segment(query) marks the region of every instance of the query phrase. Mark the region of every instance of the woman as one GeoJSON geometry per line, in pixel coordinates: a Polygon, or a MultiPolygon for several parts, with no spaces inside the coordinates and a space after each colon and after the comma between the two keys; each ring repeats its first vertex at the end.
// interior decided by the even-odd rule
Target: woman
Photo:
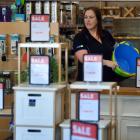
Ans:
{"type": "Polygon", "coordinates": [[[101,13],[99,9],[95,7],[90,7],[86,9],[85,8],[84,17],[84,29],[75,36],[73,44],[73,48],[75,55],[78,60],[78,75],[77,79],[78,81],[82,81],[83,79],[83,55],[86,54],[90,53],[97,54],[102,54],[103,56],[103,81],[119,81],[122,79],[119,75],[115,74],[113,70],[117,65],[115,62],[111,61],[112,55],[112,53],[114,49],[113,47],[115,43],[115,41],[111,35],[108,31],[102,29],[102,20],[101,13]]]}

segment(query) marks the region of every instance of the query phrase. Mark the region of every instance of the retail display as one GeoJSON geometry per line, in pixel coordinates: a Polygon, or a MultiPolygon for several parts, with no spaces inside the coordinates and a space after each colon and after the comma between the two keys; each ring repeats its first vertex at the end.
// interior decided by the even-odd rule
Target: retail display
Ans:
{"type": "Polygon", "coordinates": [[[77,117],[78,115],[78,120],[82,121],[91,122],[89,121],[94,122],[98,122],[100,119],[100,92],[90,91],[83,91],[83,92],[81,91],[78,96],[78,111],[77,115],[78,113],[77,117]],[[92,109],[91,107],[92,105],[92,109]]]}
{"type": "Polygon", "coordinates": [[[89,123],[81,121],[72,120],[71,123],[71,140],[79,140],[84,139],[82,140],[86,139],[89,140],[87,139],[94,140],[98,140],[98,128],[97,124],[91,123],[89,123]]]}
{"type": "Polygon", "coordinates": [[[38,41],[42,42],[40,41],[46,41],[46,42],[50,40],[50,24],[49,15],[44,15],[34,14],[36,15],[32,14],[30,18],[30,40],[33,41],[40,42],[38,41]]]}
{"type": "Polygon", "coordinates": [[[17,43],[20,42],[20,38],[18,34],[11,34],[10,36],[11,44],[10,42],[11,46],[11,54],[13,54],[17,55],[17,43]]]}
{"type": "Polygon", "coordinates": [[[59,130],[57,126],[64,118],[64,97],[66,85],[60,84],[52,84],[48,86],[43,86],[37,85],[33,86],[24,84],[22,84],[19,86],[14,87],[15,94],[15,118],[14,120],[15,128],[14,130],[15,140],[21,140],[34,139],[34,137],[36,137],[41,140],[43,140],[47,137],[50,140],[60,140],[59,130]],[[24,137],[21,136],[25,135],[24,136],[24,137]],[[47,107],[46,105],[47,102],[47,107]]]}
{"type": "MultiPolygon", "coordinates": [[[[12,139],[12,131],[15,134],[13,139],[18,140],[36,139],[43,140],[47,138],[50,140],[70,140],[70,134],[71,130],[70,123],[70,119],[76,119],[78,110],[77,101],[77,91],[82,90],[90,91],[107,92],[107,94],[103,95],[101,93],[100,112],[100,120],[98,123],[99,128],[98,133],[98,140],[115,140],[127,140],[132,139],[139,140],[139,120],[140,116],[139,109],[139,73],[139,57],[135,63],[134,61],[140,54],[134,49],[136,48],[140,50],[139,44],[140,34],[139,22],[140,18],[140,11],[139,0],[116,0],[118,1],[110,0],[38,0],[4,0],[0,2],[0,69],[0,140],[12,139]],[[127,87],[125,92],[122,88],[121,95],[117,95],[117,101],[116,99],[117,87],[116,83],[92,82],[94,83],[86,82],[73,82],[74,80],[76,69],[76,60],[71,52],[71,48],[74,35],[83,27],[83,17],[84,7],[96,6],[101,9],[103,17],[103,27],[111,32],[113,36],[120,45],[115,48],[114,57],[114,61],[118,61],[119,66],[115,70],[118,74],[128,77],[132,76],[136,81],[136,91],[127,87]],[[43,85],[32,85],[29,79],[29,63],[31,56],[42,56],[49,56],[50,65],[50,74],[47,81],[48,85],[44,85],[42,80],[38,81],[43,85]],[[36,14],[45,15],[49,15],[48,32],[48,38],[43,42],[31,42],[29,35],[30,35],[30,16],[36,14]],[[128,53],[127,60],[122,61],[120,57],[128,53]],[[13,114],[11,110],[14,101],[14,121],[13,118],[13,114]],[[128,47],[129,52],[125,53],[128,46],[132,46],[130,50],[128,47]],[[122,49],[117,52],[121,45],[123,45],[122,49]],[[26,39],[28,36],[28,44],[26,39]],[[121,43],[124,39],[125,43],[121,43]],[[131,43],[127,43],[125,42],[131,41],[131,43]],[[132,56],[136,57],[132,60],[132,56]],[[72,80],[68,78],[72,76],[72,80]]],[[[38,41],[42,41],[43,37],[37,37],[38,41]]]]}
{"type": "MultiPolygon", "coordinates": [[[[108,140],[107,135],[108,135],[108,131],[110,123],[110,121],[108,120],[102,120],[98,122],[98,128],[99,126],[98,135],[98,140],[108,140]]],[[[66,120],[60,124],[61,130],[62,140],[70,140],[70,119],[68,119],[66,120]]]]}
{"type": "MultiPolygon", "coordinates": [[[[31,42],[27,43],[19,43],[18,48],[19,46],[18,52],[19,56],[18,54],[18,61],[19,59],[20,61],[21,56],[21,52],[22,48],[27,48],[29,53],[29,48],[45,48],[47,50],[48,48],[52,48],[56,51],[53,52],[56,52],[55,57],[56,55],[56,59],[58,66],[58,81],[56,81],[60,83],[62,82],[66,82],[67,84],[68,79],[68,75],[67,71],[68,73],[67,67],[68,69],[68,47],[66,43],[40,43],[38,42],[34,43],[31,42]],[[64,71],[62,71],[63,67],[62,69],[62,54],[63,50],[65,53],[65,62],[64,71]],[[61,75],[64,75],[64,78],[62,78],[63,76],[61,75]],[[62,73],[63,72],[65,73],[62,73]]],[[[20,76],[21,74],[21,69],[22,63],[19,61],[18,62],[18,84],[22,83],[21,82],[20,76]]],[[[27,63],[27,67],[28,69],[29,60],[28,58],[27,63]]]]}
{"type": "MultiPolygon", "coordinates": [[[[76,114],[77,110],[77,104],[76,100],[77,92],[73,92],[73,90],[91,91],[97,91],[108,90],[109,92],[109,102],[108,107],[109,111],[109,115],[108,119],[111,121],[110,130],[111,131],[114,129],[115,130],[114,133],[114,138],[111,132],[108,137],[108,138],[112,140],[112,139],[115,140],[116,138],[117,121],[114,116],[115,116],[117,112],[116,107],[117,84],[114,82],[99,82],[101,83],[95,82],[72,82],[74,83],[70,84],[69,89],[71,97],[70,100],[71,110],[70,119],[75,119],[77,118],[76,114]],[[111,94],[114,94],[114,100],[113,102],[112,97],[113,95],[111,94]],[[113,113],[114,111],[114,115],[113,113]]],[[[102,113],[102,111],[100,115],[104,115],[102,113]]],[[[105,120],[105,117],[104,118],[105,120]]]]}
{"type": "Polygon", "coordinates": [[[2,35],[1,33],[0,38],[0,55],[2,56],[6,54],[6,35],[4,34],[2,35]]]}
{"type": "Polygon", "coordinates": [[[84,72],[83,70],[84,80],[86,82],[101,82],[102,80],[103,74],[102,70],[103,62],[103,57],[104,56],[100,55],[86,54],[88,55],[84,55],[84,72]]]}

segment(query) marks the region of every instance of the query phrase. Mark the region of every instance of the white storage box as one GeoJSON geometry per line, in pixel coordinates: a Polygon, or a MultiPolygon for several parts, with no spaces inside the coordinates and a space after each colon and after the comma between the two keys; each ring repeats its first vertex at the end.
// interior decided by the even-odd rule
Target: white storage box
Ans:
{"type": "Polygon", "coordinates": [[[43,127],[15,127],[14,140],[60,140],[60,130],[59,128],[43,127]]]}
{"type": "Polygon", "coordinates": [[[64,100],[63,102],[64,90],[65,86],[63,85],[51,85],[47,86],[24,86],[14,87],[15,93],[15,125],[19,125],[38,126],[48,126],[52,127],[61,122],[62,120],[63,122],[63,114],[64,100]]]}
{"type": "MultiPolygon", "coordinates": [[[[98,123],[99,128],[98,135],[98,140],[108,140],[108,130],[110,122],[109,120],[100,120],[98,123]]],[[[70,120],[68,120],[70,119],[66,120],[58,126],[62,127],[61,128],[61,133],[62,137],[61,135],[62,139],[60,140],[70,140],[70,120]]]]}

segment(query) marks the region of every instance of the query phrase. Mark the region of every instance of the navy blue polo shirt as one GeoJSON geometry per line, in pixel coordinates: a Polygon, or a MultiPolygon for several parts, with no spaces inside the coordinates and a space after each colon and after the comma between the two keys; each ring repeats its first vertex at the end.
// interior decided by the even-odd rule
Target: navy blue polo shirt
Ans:
{"type": "MultiPolygon", "coordinates": [[[[80,50],[86,50],[89,52],[87,53],[99,54],[103,55],[103,59],[110,60],[112,59],[112,55],[114,48],[115,40],[109,32],[105,30],[102,31],[102,39],[101,37],[102,42],[103,43],[101,43],[94,38],[89,32],[87,29],[84,29],[80,32],[74,37],[73,48],[74,53],[80,50]]],[[[106,66],[103,66],[103,81],[120,81],[120,76],[115,73],[114,73],[113,69],[106,66]]],[[[79,81],[83,81],[83,63],[78,62],[78,73],[77,80],[79,81]]]]}

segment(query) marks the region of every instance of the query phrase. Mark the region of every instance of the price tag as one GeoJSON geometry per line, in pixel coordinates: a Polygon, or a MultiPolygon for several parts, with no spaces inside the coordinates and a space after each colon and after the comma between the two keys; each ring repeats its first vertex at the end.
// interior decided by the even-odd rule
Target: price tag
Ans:
{"type": "Polygon", "coordinates": [[[31,18],[30,23],[30,35],[31,41],[49,41],[50,36],[49,33],[50,29],[49,20],[49,15],[41,15],[37,14],[35,15],[31,15],[30,20],[31,18]]]}
{"type": "Polygon", "coordinates": [[[72,119],[71,124],[71,140],[97,140],[98,136],[98,128],[97,124],[91,124],[86,122],[74,121],[72,119]]]}
{"type": "Polygon", "coordinates": [[[79,104],[78,108],[79,120],[84,121],[99,121],[100,111],[100,94],[98,92],[90,91],[83,91],[85,92],[80,92],[79,95],[79,101],[78,99],[79,104]]]}
{"type": "Polygon", "coordinates": [[[101,82],[102,80],[102,67],[103,63],[102,65],[103,60],[102,59],[102,55],[86,54],[88,55],[84,55],[84,81],[91,82],[101,82]]]}
{"type": "Polygon", "coordinates": [[[29,83],[32,84],[38,84],[40,85],[49,84],[49,71],[50,73],[49,68],[49,56],[30,56],[30,62],[29,66],[30,64],[29,79],[29,83]]]}

